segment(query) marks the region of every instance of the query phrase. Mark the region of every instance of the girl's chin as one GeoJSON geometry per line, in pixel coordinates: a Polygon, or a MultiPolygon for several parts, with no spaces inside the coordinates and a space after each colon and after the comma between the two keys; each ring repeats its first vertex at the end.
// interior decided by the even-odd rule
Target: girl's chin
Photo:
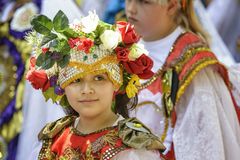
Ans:
{"type": "Polygon", "coordinates": [[[97,113],[91,110],[87,110],[83,112],[81,112],[79,113],[80,117],[87,118],[94,118],[98,116],[100,114],[98,113],[97,113]]]}

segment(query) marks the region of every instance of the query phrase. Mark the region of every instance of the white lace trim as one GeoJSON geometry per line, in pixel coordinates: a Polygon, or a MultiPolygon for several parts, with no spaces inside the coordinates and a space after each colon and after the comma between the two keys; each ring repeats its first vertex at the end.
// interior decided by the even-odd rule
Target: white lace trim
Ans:
{"type": "Polygon", "coordinates": [[[178,114],[184,114],[183,120],[177,122],[182,124],[176,124],[174,135],[173,137],[174,141],[174,145],[175,153],[177,160],[198,160],[202,159],[207,160],[224,160],[224,154],[221,131],[220,130],[218,121],[215,120],[218,118],[214,100],[214,96],[207,92],[201,91],[195,95],[191,105],[189,105],[187,110],[185,114],[183,113],[179,110],[178,114]]]}

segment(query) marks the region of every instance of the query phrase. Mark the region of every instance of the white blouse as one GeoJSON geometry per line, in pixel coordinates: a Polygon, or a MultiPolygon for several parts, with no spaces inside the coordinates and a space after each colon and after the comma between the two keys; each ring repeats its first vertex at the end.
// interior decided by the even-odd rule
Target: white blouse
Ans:
{"type": "MultiPolygon", "coordinates": [[[[240,128],[233,104],[228,90],[223,80],[213,67],[207,67],[201,71],[196,75],[180,100],[176,107],[177,121],[174,129],[169,125],[164,139],[164,143],[167,148],[166,153],[170,150],[173,141],[176,160],[239,160],[240,154],[240,128]]],[[[135,116],[145,124],[152,129],[154,133],[161,137],[163,137],[166,120],[163,115],[163,111],[161,99],[162,96],[160,92],[154,93],[147,89],[143,89],[139,95],[139,103],[147,102],[147,104],[141,106],[131,113],[131,116],[135,116]]],[[[183,30],[179,26],[174,32],[163,40],[148,42],[141,41],[149,52],[154,62],[154,71],[160,68],[166,58],[173,43],[183,30]]]]}

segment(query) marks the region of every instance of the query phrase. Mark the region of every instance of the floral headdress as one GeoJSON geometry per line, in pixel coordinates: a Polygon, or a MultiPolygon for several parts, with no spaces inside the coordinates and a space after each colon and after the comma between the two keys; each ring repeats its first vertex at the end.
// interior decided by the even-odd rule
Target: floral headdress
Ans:
{"type": "Polygon", "coordinates": [[[95,12],[89,12],[89,15],[78,20],[75,20],[71,25],[65,14],[61,11],[59,11],[54,18],[53,21],[43,15],[39,15],[33,18],[31,22],[33,29],[26,38],[28,42],[32,45],[35,55],[30,60],[30,69],[27,74],[26,78],[31,82],[32,86],[36,89],[42,89],[44,95],[47,100],[51,98],[53,102],[59,102],[63,106],[68,106],[66,96],[64,96],[64,88],[72,82],[90,73],[107,73],[110,79],[113,83],[115,87],[119,88],[119,93],[126,93],[129,98],[134,97],[137,92],[137,87],[139,85],[139,78],[144,79],[150,78],[153,74],[151,70],[153,63],[151,59],[147,55],[147,51],[140,45],[136,43],[139,39],[135,32],[133,26],[126,22],[117,22],[116,24],[112,25],[100,21],[95,12]]]}

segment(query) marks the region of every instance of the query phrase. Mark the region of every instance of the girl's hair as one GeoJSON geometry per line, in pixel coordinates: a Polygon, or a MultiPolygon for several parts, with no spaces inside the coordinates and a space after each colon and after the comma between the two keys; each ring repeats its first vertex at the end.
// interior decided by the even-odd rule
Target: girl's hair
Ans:
{"type": "MultiPolygon", "coordinates": [[[[180,19],[179,17],[180,22],[179,22],[181,26],[182,26],[188,30],[189,30],[197,34],[203,38],[207,41],[209,41],[209,36],[207,32],[205,32],[199,20],[199,19],[196,14],[194,7],[194,0],[186,0],[187,2],[185,3],[187,3],[185,8],[181,7],[181,9],[179,11],[180,19]]],[[[179,0],[180,2],[183,0],[179,0]]]]}
{"type": "MultiPolygon", "coordinates": [[[[125,118],[129,118],[128,111],[130,109],[134,109],[137,105],[137,96],[134,97],[130,99],[130,97],[129,99],[126,93],[124,94],[117,94],[115,98],[115,105],[113,113],[114,111],[116,114],[120,114],[121,115],[125,118]]],[[[79,114],[69,105],[68,107],[64,108],[64,112],[68,115],[74,115],[78,116],[79,114]]]]}
{"type": "Polygon", "coordinates": [[[119,114],[123,116],[125,118],[129,118],[129,117],[128,113],[129,109],[134,109],[137,105],[138,101],[137,96],[134,97],[130,99],[130,97],[129,99],[126,93],[124,94],[120,94],[116,95],[115,100],[115,110],[114,112],[119,114]]]}
{"type": "MultiPolygon", "coordinates": [[[[207,32],[205,32],[198,18],[194,9],[194,0],[186,0],[186,5],[184,9],[182,5],[182,0],[178,0],[179,8],[178,13],[177,11],[176,21],[177,23],[186,29],[193,32],[197,34],[208,42],[210,42],[209,36],[207,32]]],[[[159,0],[157,1],[161,4],[165,4],[168,3],[169,0],[159,0]]]]}

